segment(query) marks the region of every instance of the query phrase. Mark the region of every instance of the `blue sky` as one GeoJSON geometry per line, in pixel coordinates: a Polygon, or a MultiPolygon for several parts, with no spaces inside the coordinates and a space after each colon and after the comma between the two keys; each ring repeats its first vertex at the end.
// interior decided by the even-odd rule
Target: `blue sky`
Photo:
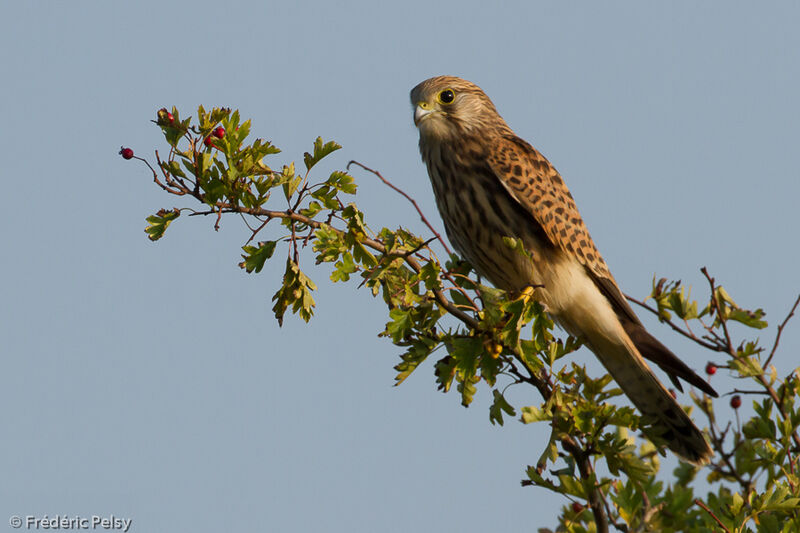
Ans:
{"type": "MultiPolygon", "coordinates": [[[[342,168],[351,158],[377,169],[416,198],[429,217],[438,221],[426,173],[419,157],[407,92],[432,74],[455,74],[477,82],[491,96],[507,123],[554,162],[570,186],[593,236],[624,291],[644,297],[654,275],[682,279],[704,295],[700,267],[706,266],[743,306],[764,307],[774,328],[800,290],[797,227],[800,54],[797,3],[691,2],[527,3],[445,2],[107,2],[16,2],[0,5],[0,53],[3,76],[2,176],[5,202],[0,212],[5,244],[0,263],[1,410],[5,433],[0,445],[0,525],[12,515],[112,515],[134,519],[131,531],[519,531],[554,525],[560,498],[519,485],[526,465],[535,462],[548,435],[545,427],[507,423],[503,429],[489,425],[487,389],[465,410],[456,395],[436,393],[430,363],[399,388],[391,388],[399,350],[376,336],[385,322],[382,304],[351,286],[330,286],[324,270],[309,268],[320,286],[317,314],[310,326],[291,318],[279,329],[269,308],[284,264],[279,258],[259,275],[246,275],[236,266],[247,229],[232,218],[215,234],[211,220],[180,219],[156,245],[143,234],[145,216],[176,203],[154,187],[144,167],[118,158],[120,144],[146,155],[164,144],[151,120],[159,107],[175,105],[188,114],[199,105],[236,107],[254,122],[254,132],[284,149],[272,163],[300,160],[317,135],[343,144],[325,169],[342,168]]],[[[404,225],[423,231],[410,206],[368,174],[355,172],[361,185],[358,201],[373,227],[404,225]]],[[[654,333],[699,370],[710,357],[643,316],[654,333]]],[[[800,324],[786,331],[776,363],[783,372],[796,365],[800,324]]],[[[538,403],[534,392],[514,389],[516,406],[538,403]]],[[[722,392],[735,386],[721,373],[712,381],[722,392]]],[[[590,352],[574,355],[596,369],[590,352]]]]}

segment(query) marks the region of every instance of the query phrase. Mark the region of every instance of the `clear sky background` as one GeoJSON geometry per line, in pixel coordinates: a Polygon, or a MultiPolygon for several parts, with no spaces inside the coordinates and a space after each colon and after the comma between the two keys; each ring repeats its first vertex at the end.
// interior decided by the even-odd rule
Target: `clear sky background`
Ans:
{"type": "MultiPolygon", "coordinates": [[[[0,422],[0,531],[12,515],[114,515],[133,519],[132,532],[303,531],[530,531],[553,524],[562,498],[519,485],[525,466],[536,461],[548,434],[545,426],[489,425],[485,387],[471,409],[460,408],[458,395],[436,393],[431,362],[400,387],[391,387],[400,350],[376,336],[386,320],[383,304],[353,286],[331,286],[323,270],[310,269],[320,286],[317,315],[309,326],[293,316],[279,329],[269,308],[283,268],[282,254],[259,275],[247,275],[236,266],[247,231],[234,217],[215,234],[210,219],[181,219],[154,245],[143,234],[147,214],[180,204],[154,187],[145,167],[117,156],[121,144],[144,156],[165,143],[151,120],[162,105],[193,113],[198,105],[235,107],[254,121],[254,132],[285,150],[271,164],[300,160],[317,135],[343,144],[324,171],[356,159],[380,171],[415,197],[440,227],[427,176],[419,157],[408,91],[433,74],[457,74],[481,85],[516,132],[540,149],[564,175],[599,247],[625,292],[644,297],[654,275],[682,279],[705,296],[700,268],[705,265],[742,305],[765,308],[772,328],[761,336],[768,341],[800,289],[798,230],[800,107],[800,9],[796,2],[620,2],[588,3],[390,2],[7,1],[0,6],[2,209],[3,252],[0,256],[0,422]]],[[[372,227],[421,226],[409,205],[369,175],[355,171],[361,185],[358,201],[372,227]]],[[[658,336],[698,370],[710,357],[643,316],[658,336]]],[[[797,364],[800,322],[787,329],[776,363],[783,372],[797,364]]],[[[534,392],[517,388],[511,397],[517,406],[539,403],[534,392]]],[[[734,387],[722,372],[711,381],[723,392],[734,387]]],[[[580,351],[574,359],[594,363],[590,352],[580,351]]],[[[725,399],[716,402],[724,416],[731,416],[725,399]]]]}

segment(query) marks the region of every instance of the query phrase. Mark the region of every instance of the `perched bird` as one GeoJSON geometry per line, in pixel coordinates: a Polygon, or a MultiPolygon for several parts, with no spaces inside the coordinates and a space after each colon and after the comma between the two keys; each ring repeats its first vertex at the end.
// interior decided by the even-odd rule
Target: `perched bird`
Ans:
{"type": "Polygon", "coordinates": [[[457,77],[441,76],[423,81],[410,92],[415,122],[420,134],[419,146],[449,239],[459,253],[484,277],[498,287],[514,293],[534,286],[534,295],[558,324],[592,350],[635,406],[654,421],[652,430],[667,442],[669,449],[688,462],[700,465],[708,463],[714,454],[703,435],[647,365],[643,356],[662,368],[680,391],[678,377],[714,397],[718,393],[645,329],[626,300],[592,240],[563,179],[547,159],[510,129],[486,94],[477,85],[457,77]],[[504,243],[503,236],[520,239],[531,257],[526,257],[504,243]]]}

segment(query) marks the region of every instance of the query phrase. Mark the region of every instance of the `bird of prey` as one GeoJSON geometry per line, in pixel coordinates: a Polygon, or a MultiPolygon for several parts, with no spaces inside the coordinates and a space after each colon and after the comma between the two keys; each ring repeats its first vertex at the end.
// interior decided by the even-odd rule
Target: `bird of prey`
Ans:
{"type": "Polygon", "coordinates": [[[699,465],[707,464],[714,453],[703,435],[648,366],[645,357],[663,369],[680,391],[679,378],[716,398],[715,390],[646,330],[626,300],[590,236],[569,191],[559,173],[545,157],[511,130],[486,94],[477,85],[457,77],[441,76],[425,80],[410,91],[415,123],[420,133],[420,152],[427,169],[447,235],[458,252],[484,277],[497,287],[515,293],[534,286],[534,296],[560,326],[592,350],[635,406],[654,422],[651,429],[667,442],[669,449],[688,462],[699,465]],[[526,257],[504,243],[503,237],[519,238],[530,255],[526,257]]]}

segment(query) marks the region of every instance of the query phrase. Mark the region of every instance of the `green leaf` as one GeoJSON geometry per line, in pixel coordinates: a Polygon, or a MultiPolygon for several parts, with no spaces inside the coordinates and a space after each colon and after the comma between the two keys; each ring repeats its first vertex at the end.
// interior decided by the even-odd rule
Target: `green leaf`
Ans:
{"type": "Polygon", "coordinates": [[[186,176],[182,169],[180,167],[178,161],[173,160],[171,161],[162,162],[162,168],[167,172],[173,176],[178,177],[185,178],[186,176]]]}
{"type": "Polygon", "coordinates": [[[732,500],[730,506],[730,510],[734,515],[738,515],[742,509],[744,502],[743,498],[741,496],[738,492],[734,492],[732,496],[732,500]]]}
{"type": "Polygon", "coordinates": [[[493,402],[490,408],[490,421],[493,425],[496,423],[503,427],[504,422],[503,417],[503,412],[510,416],[515,416],[515,410],[505,399],[502,393],[501,393],[495,389],[493,392],[493,402]]]}
{"type": "Polygon", "coordinates": [[[173,210],[169,211],[162,209],[155,214],[146,218],[148,225],[145,229],[145,231],[151,241],[155,241],[161,238],[171,222],[180,216],[180,212],[176,207],[173,210]]]}
{"type": "Polygon", "coordinates": [[[364,214],[358,209],[354,203],[349,203],[340,213],[342,217],[347,222],[348,228],[348,234],[357,240],[361,240],[359,238],[367,235],[368,231],[364,221],[364,214]]]}
{"type": "Polygon", "coordinates": [[[280,181],[283,185],[284,193],[287,201],[293,196],[302,180],[302,176],[296,175],[294,163],[293,161],[290,165],[284,165],[280,177],[280,181]]]}
{"type": "Polygon", "coordinates": [[[504,245],[513,250],[526,259],[532,259],[532,254],[526,250],[521,239],[510,237],[504,236],[502,238],[504,245]]]}
{"type": "Polygon", "coordinates": [[[393,343],[399,343],[412,332],[414,325],[414,321],[411,315],[412,315],[413,309],[407,309],[395,308],[390,311],[390,317],[392,321],[386,324],[386,332],[392,339],[393,343]]]}
{"type": "Polygon", "coordinates": [[[244,246],[243,249],[246,255],[242,255],[244,261],[239,264],[240,268],[244,268],[249,273],[255,272],[257,273],[261,271],[267,259],[271,258],[276,247],[277,241],[260,241],[257,246],[244,246]]]}
{"type": "Polygon", "coordinates": [[[750,357],[740,357],[735,359],[731,359],[729,365],[733,370],[737,371],[740,377],[749,377],[762,375],[764,373],[762,368],[756,357],[752,356],[750,357]]]}
{"type": "Polygon", "coordinates": [[[526,424],[535,422],[552,420],[552,414],[549,412],[534,406],[528,406],[522,408],[521,421],[526,424]]]}
{"type": "Polygon", "coordinates": [[[317,254],[317,263],[336,261],[348,248],[339,232],[326,224],[322,224],[314,233],[315,237],[313,249],[317,254]]]}
{"type": "Polygon", "coordinates": [[[482,340],[476,337],[453,337],[447,345],[450,356],[455,360],[456,375],[455,379],[459,382],[458,389],[462,397],[462,405],[467,406],[471,403],[474,395],[477,390],[475,384],[481,379],[476,375],[480,356],[485,352],[482,340]]]}
{"type": "Polygon", "coordinates": [[[400,385],[427,357],[439,343],[439,341],[425,337],[416,339],[407,352],[401,355],[402,362],[395,366],[394,369],[399,372],[395,378],[396,381],[395,386],[400,385]]]}
{"type": "Polygon", "coordinates": [[[361,264],[367,267],[373,267],[377,265],[377,260],[373,254],[368,250],[364,244],[358,241],[353,244],[353,256],[356,261],[361,264]]]}
{"type": "Polygon", "coordinates": [[[761,319],[765,314],[761,308],[754,311],[750,311],[736,308],[729,310],[727,319],[739,322],[749,327],[756,329],[763,329],[768,326],[768,322],[761,319]]]}
{"type": "Polygon", "coordinates": [[[271,299],[275,302],[273,310],[280,326],[287,309],[291,305],[293,313],[299,314],[307,323],[313,314],[315,303],[312,296],[312,291],[316,289],[316,285],[302,272],[297,264],[291,258],[287,258],[286,270],[284,274],[282,286],[271,299]]]}
{"type": "Polygon", "coordinates": [[[480,379],[479,377],[475,376],[460,378],[457,389],[462,398],[462,405],[467,408],[471,403],[477,391],[477,387],[475,385],[480,379]]]}
{"type": "Polygon", "coordinates": [[[324,144],[321,137],[318,137],[314,144],[313,155],[306,152],[304,155],[304,160],[307,170],[309,170],[317,163],[326,156],[335,151],[341,148],[341,146],[332,140],[324,144]]]}
{"type": "Polygon", "coordinates": [[[327,185],[323,185],[312,192],[311,196],[321,202],[327,209],[334,210],[339,209],[340,205],[337,196],[337,191],[327,185]]]}
{"type": "Polygon", "coordinates": [[[347,194],[355,194],[357,190],[357,187],[352,176],[345,172],[338,171],[334,171],[325,183],[330,187],[347,194]]]}
{"type": "Polygon", "coordinates": [[[159,110],[157,123],[161,128],[166,140],[172,147],[176,147],[181,138],[187,131],[191,121],[191,117],[190,117],[181,122],[177,108],[173,106],[172,109],[173,121],[170,123],[167,118],[166,113],[159,110]]]}
{"type": "Polygon", "coordinates": [[[308,207],[300,210],[300,214],[309,218],[312,219],[320,212],[321,212],[323,208],[318,201],[312,201],[308,203],[308,207]]]}
{"type": "Polygon", "coordinates": [[[251,146],[252,153],[255,160],[266,169],[270,169],[260,161],[268,155],[276,154],[282,151],[268,141],[261,139],[256,139],[251,146]]]}
{"type": "Polygon", "coordinates": [[[448,392],[452,384],[456,371],[455,367],[456,363],[455,359],[449,355],[436,362],[435,366],[435,372],[436,380],[438,384],[437,388],[443,392],[448,392]]]}
{"type": "Polygon", "coordinates": [[[335,268],[330,277],[333,282],[344,281],[348,281],[350,278],[350,274],[356,272],[357,268],[356,264],[354,262],[353,257],[348,251],[341,256],[341,261],[335,262],[335,268]]]}
{"type": "Polygon", "coordinates": [[[203,188],[205,192],[205,202],[210,205],[213,206],[219,201],[224,198],[228,189],[227,185],[221,180],[216,178],[212,178],[207,182],[203,188]]]}

